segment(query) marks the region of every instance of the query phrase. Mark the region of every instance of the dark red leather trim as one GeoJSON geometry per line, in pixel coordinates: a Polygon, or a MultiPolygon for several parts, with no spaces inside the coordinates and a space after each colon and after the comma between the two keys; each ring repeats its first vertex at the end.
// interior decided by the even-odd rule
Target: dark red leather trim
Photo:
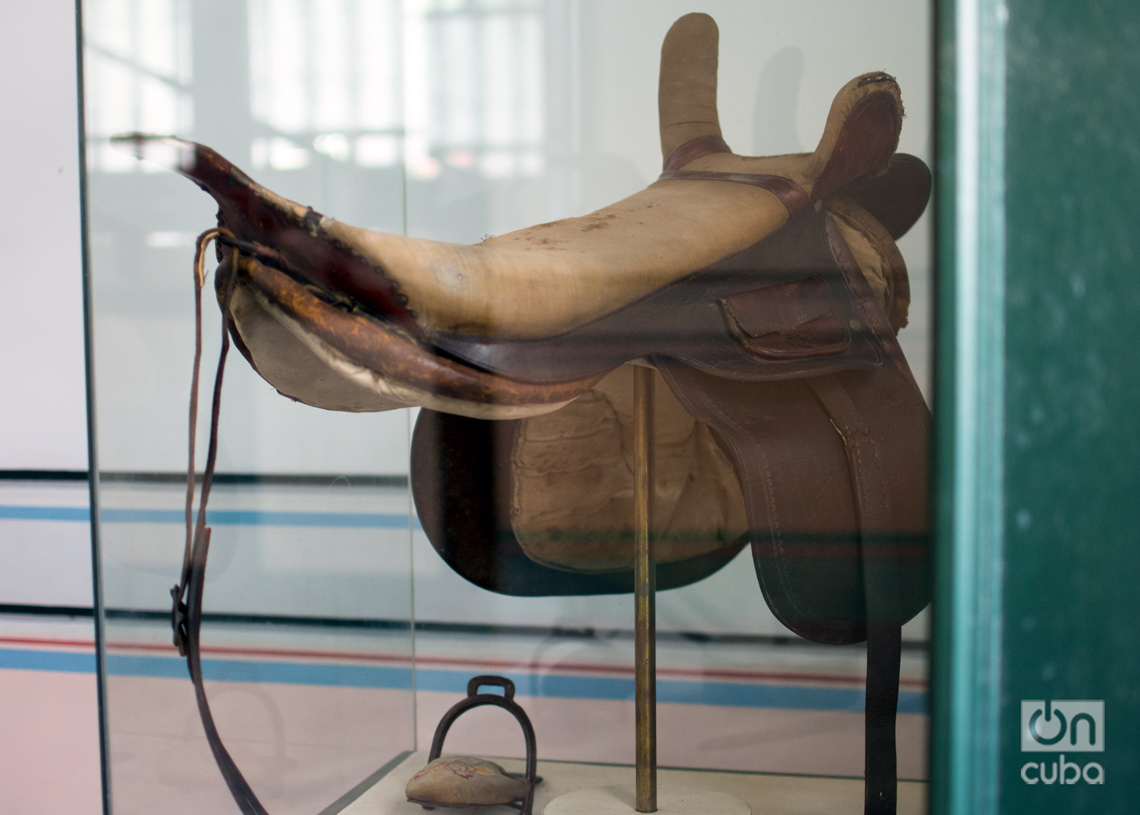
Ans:
{"type": "Polygon", "coordinates": [[[746,184],[759,187],[775,194],[792,214],[808,205],[810,199],[807,193],[798,184],[782,176],[759,174],[715,172],[713,171],[666,171],[660,175],[659,180],[704,180],[723,181],[746,184]]]}
{"type": "Polygon", "coordinates": [[[897,148],[902,116],[897,99],[887,91],[874,91],[857,102],[844,124],[826,166],[813,185],[812,200],[824,199],[851,181],[876,174],[886,169],[888,161],[897,148]]]}
{"type": "Polygon", "coordinates": [[[692,139],[674,149],[664,162],[663,169],[669,171],[680,169],[689,163],[703,156],[716,153],[731,153],[731,149],[721,136],[709,134],[692,139]]]}

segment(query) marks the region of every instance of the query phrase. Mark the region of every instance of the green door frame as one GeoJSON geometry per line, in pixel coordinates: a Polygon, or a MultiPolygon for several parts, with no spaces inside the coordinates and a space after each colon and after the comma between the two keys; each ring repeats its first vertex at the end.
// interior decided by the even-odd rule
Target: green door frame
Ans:
{"type": "Polygon", "coordinates": [[[1004,171],[1004,37],[999,0],[962,0],[941,3],[936,18],[938,55],[936,65],[938,164],[936,171],[938,242],[936,397],[936,591],[932,669],[931,811],[937,815],[981,815],[997,812],[997,739],[1001,656],[1002,474],[1004,227],[1002,184],[1004,171]]]}

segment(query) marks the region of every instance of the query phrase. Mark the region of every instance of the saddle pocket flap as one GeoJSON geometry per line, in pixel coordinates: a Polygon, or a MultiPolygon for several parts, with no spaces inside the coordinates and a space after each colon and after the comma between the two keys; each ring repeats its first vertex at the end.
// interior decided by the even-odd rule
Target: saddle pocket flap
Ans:
{"type": "Polygon", "coordinates": [[[749,351],[758,356],[778,359],[815,357],[843,353],[850,348],[852,341],[849,325],[840,314],[844,303],[836,298],[836,291],[817,275],[805,279],[754,290],[720,300],[721,307],[731,334],[749,351]]]}

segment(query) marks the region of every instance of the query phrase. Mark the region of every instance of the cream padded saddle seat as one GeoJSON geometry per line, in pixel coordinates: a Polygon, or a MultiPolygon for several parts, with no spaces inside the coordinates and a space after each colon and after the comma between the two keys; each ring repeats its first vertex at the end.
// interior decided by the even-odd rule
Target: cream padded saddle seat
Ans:
{"type": "MultiPolygon", "coordinates": [[[[699,273],[759,244],[782,227],[792,213],[840,190],[865,190],[893,215],[908,208],[888,194],[900,176],[908,179],[914,168],[895,153],[903,110],[897,83],[884,73],[863,74],[843,87],[833,101],[818,148],[812,153],[755,158],[733,155],[722,141],[716,115],[717,31],[711,18],[696,13],[678,20],[663,44],[659,106],[666,173],[645,190],[589,215],[534,226],[466,246],[375,232],[342,223],[266,190],[208,147],[173,139],[132,134],[118,139],[142,156],[159,157],[218,199],[220,225],[234,235],[216,279],[219,286],[238,267],[231,312],[237,346],[260,374],[286,396],[327,410],[370,411],[418,405],[479,418],[518,418],[555,410],[589,388],[614,365],[652,353],[629,342],[594,366],[556,372],[541,364],[497,366],[492,346],[533,344],[526,356],[553,336],[575,343],[575,333],[674,284],[707,289],[699,273]]],[[[746,284],[754,288],[767,282],[754,275],[746,284]]],[[[926,200],[910,208],[916,218],[926,200]]]]}

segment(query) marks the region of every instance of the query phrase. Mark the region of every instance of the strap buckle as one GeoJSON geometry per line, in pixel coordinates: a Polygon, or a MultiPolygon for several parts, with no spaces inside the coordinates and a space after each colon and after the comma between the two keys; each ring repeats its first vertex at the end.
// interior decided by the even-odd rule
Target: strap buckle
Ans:
{"type": "Polygon", "coordinates": [[[185,589],[180,585],[176,585],[169,591],[174,601],[171,613],[171,622],[173,634],[173,643],[182,657],[186,656],[189,642],[188,619],[188,605],[181,599],[185,589]]]}

